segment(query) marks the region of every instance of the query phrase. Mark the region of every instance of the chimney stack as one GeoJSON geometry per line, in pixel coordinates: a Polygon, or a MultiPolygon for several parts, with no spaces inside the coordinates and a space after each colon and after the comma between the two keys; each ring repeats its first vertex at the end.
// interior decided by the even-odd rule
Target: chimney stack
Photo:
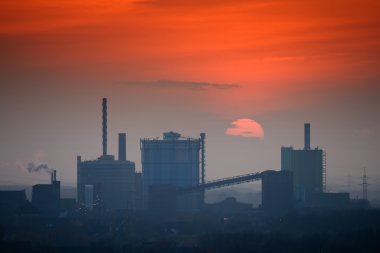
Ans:
{"type": "Polygon", "coordinates": [[[56,170],[53,170],[51,173],[51,182],[52,184],[57,181],[56,178],[56,170]]]}
{"type": "Polygon", "coordinates": [[[103,155],[106,155],[107,153],[107,99],[105,98],[103,98],[102,103],[102,137],[103,151],[103,155]]]}
{"type": "Polygon", "coordinates": [[[305,150],[309,150],[311,149],[310,146],[310,123],[305,123],[304,126],[304,148],[305,150]]]}
{"type": "Polygon", "coordinates": [[[125,161],[126,159],[126,133],[119,133],[118,138],[119,143],[117,144],[119,145],[118,148],[119,153],[118,154],[119,161],[125,161]]]}

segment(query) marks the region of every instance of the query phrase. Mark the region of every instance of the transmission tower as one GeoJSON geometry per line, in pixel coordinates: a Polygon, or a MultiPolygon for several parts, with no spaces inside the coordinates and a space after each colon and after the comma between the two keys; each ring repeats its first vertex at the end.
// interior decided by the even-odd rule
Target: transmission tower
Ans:
{"type": "Polygon", "coordinates": [[[349,194],[351,191],[351,177],[350,173],[348,173],[347,180],[347,187],[349,194]]]}
{"type": "Polygon", "coordinates": [[[363,181],[362,183],[363,191],[363,199],[367,200],[367,189],[368,185],[367,180],[366,169],[364,166],[363,175],[363,179],[362,177],[363,181]]]}

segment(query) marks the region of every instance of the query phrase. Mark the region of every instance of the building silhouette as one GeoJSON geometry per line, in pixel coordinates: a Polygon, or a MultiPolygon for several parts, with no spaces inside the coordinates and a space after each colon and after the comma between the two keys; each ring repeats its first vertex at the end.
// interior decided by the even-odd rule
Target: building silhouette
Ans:
{"type": "Polygon", "coordinates": [[[32,187],[32,204],[42,215],[51,216],[57,216],[60,211],[60,181],[57,181],[56,176],[56,171],[54,170],[51,175],[51,184],[37,184],[32,187]]]}
{"type": "Polygon", "coordinates": [[[294,181],[294,187],[295,199],[301,202],[305,202],[309,196],[315,193],[320,193],[324,191],[325,187],[325,179],[326,171],[325,154],[323,150],[318,148],[311,149],[310,144],[310,124],[306,123],[304,126],[305,130],[305,136],[304,140],[305,142],[304,149],[295,149],[292,147],[281,147],[281,171],[289,171],[293,173],[294,181]]]}
{"type": "Polygon", "coordinates": [[[262,207],[264,212],[271,215],[282,215],[292,210],[293,206],[293,172],[289,171],[266,171],[262,173],[262,207]]]}
{"type": "MultiPolygon", "coordinates": [[[[141,139],[140,141],[142,168],[142,174],[144,206],[146,207],[149,200],[149,187],[153,185],[171,185],[177,188],[185,188],[199,185],[204,179],[204,147],[204,141],[205,135],[201,134],[200,138],[184,138],[179,133],[173,132],[167,132],[163,134],[163,139],[141,139]]],[[[177,211],[195,211],[200,210],[203,199],[203,191],[199,191],[179,195],[176,200],[176,205],[177,211]]],[[[167,190],[168,186],[162,187],[167,190]]]]}
{"type": "Polygon", "coordinates": [[[23,190],[14,190],[0,191],[0,219],[3,217],[7,217],[15,213],[19,210],[21,206],[25,204],[26,200],[26,194],[25,189],[23,190]]]}
{"type": "Polygon", "coordinates": [[[143,209],[143,196],[142,177],[142,173],[140,172],[136,172],[135,175],[134,195],[134,200],[135,198],[134,205],[134,209],[138,211],[144,210],[143,209]]]}
{"type": "Polygon", "coordinates": [[[98,208],[110,211],[125,209],[134,209],[135,201],[134,195],[135,179],[135,163],[126,159],[126,133],[119,133],[119,156],[117,160],[111,155],[107,154],[107,100],[103,97],[102,106],[102,140],[103,154],[96,160],[82,161],[81,155],[77,157],[77,197],[78,203],[85,206],[90,209],[94,208],[98,208]]]}
{"type": "Polygon", "coordinates": [[[215,214],[222,215],[238,215],[244,213],[253,211],[252,210],[252,204],[238,202],[236,198],[234,197],[228,197],[223,200],[219,202],[210,204],[205,204],[204,207],[204,211],[215,214]]]}
{"type": "Polygon", "coordinates": [[[309,196],[307,202],[307,206],[309,207],[322,209],[343,209],[352,208],[353,206],[351,205],[349,193],[342,192],[336,193],[328,192],[324,192],[322,193],[315,193],[309,196]]]}
{"type": "Polygon", "coordinates": [[[177,203],[177,195],[176,193],[177,189],[175,185],[171,184],[153,184],[149,186],[148,195],[149,193],[148,204],[148,209],[152,214],[162,218],[171,218],[175,217],[175,213],[177,209],[176,207],[177,203]]]}

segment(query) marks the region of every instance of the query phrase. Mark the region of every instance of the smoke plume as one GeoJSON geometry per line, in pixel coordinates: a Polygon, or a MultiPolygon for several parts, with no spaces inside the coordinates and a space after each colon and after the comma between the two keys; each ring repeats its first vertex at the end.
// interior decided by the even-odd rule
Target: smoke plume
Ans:
{"type": "Polygon", "coordinates": [[[29,162],[27,165],[27,169],[29,173],[36,172],[45,172],[51,174],[53,170],[53,168],[51,168],[46,164],[37,164],[33,162],[29,162]]]}

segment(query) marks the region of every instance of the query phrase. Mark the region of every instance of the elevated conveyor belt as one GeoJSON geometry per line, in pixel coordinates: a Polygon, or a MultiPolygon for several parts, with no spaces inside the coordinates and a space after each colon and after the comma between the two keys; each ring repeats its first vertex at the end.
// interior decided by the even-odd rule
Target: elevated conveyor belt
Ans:
{"type": "Polygon", "coordinates": [[[260,172],[242,175],[227,178],[210,181],[200,185],[186,188],[179,188],[177,191],[178,194],[190,193],[191,192],[210,189],[218,188],[226,186],[239,184],[258,180],[261,180],[261,177],[268,171],[263,171],[265,172],[260,172]]]}

